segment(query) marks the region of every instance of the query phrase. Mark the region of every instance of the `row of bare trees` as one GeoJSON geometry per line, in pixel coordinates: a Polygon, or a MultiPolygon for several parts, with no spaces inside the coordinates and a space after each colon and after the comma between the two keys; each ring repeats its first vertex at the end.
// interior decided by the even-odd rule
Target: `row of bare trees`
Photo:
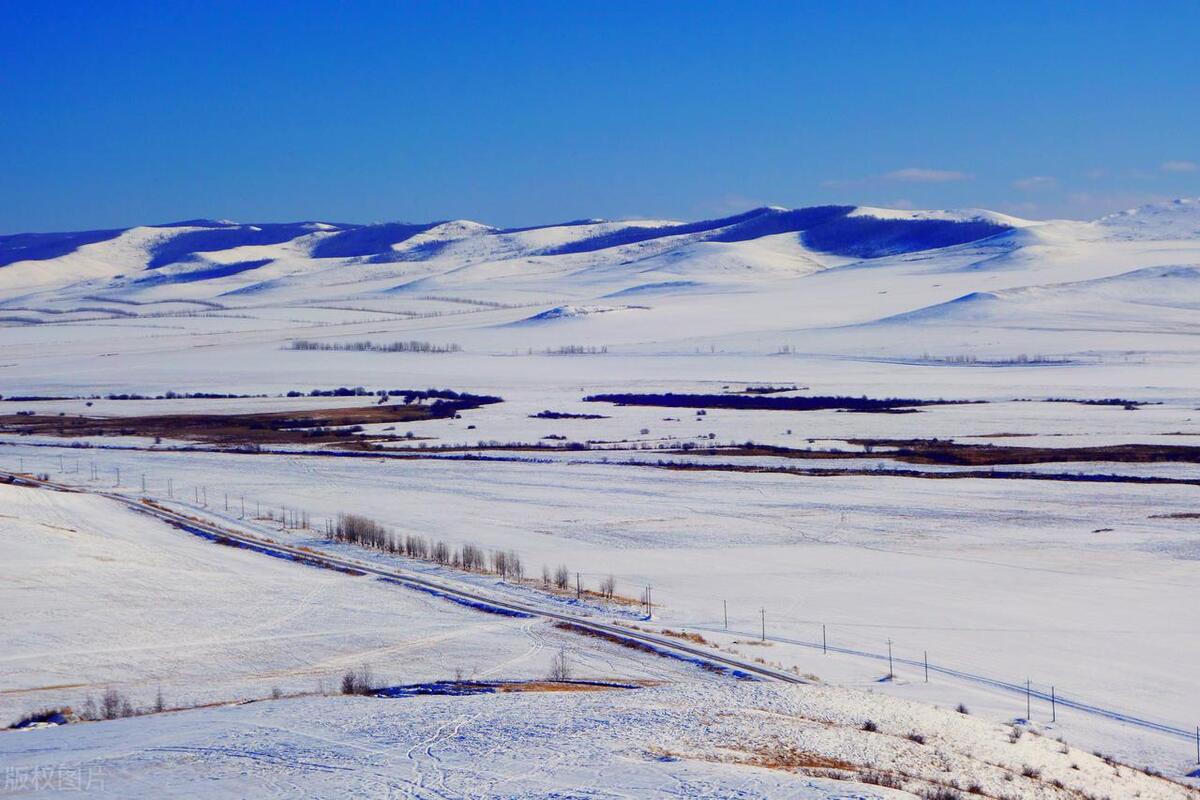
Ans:
{"type": "Polygon", "coordinates": [[[412,534],[399,534],[374,520],[358,514],[340,513],[336,519],[327,522],[326,536],[331,541],[344,542],[388,553],[431,562],[467,571],[495,574],[506,580],[523,580],[525,576],[524,565],[520,555],[514,550],[495,550],[488,552],[476,545],[466,543],[457,549],[443,541],[412,534]]]}
{"type": "MultiPolygon", "coordinates": [[[[352,513],[340,513],[336,519],[327,521],[326,538],[331,541],[349,543],[383,552],[431,562],[465,571],[499,575],[502,579],[520,582],[526,579],[525,566],[520,554],[513,550],[486,550],[474,544],[464,544],[456,549],[443,541],[412,534],[400,534],[370,518],[352,513]]],[[[565,592],[571,588],[572,574],[565,564],[552,569],[544,564],[541,570],[541,584],[544,589],[565,592]]],[[[610,575],[600,581],[597,594],[609,600],[616,596],[616,579],[610,575]]],[[[583,593],[582,585],[576,575],[576,590],[583,593]]]]}

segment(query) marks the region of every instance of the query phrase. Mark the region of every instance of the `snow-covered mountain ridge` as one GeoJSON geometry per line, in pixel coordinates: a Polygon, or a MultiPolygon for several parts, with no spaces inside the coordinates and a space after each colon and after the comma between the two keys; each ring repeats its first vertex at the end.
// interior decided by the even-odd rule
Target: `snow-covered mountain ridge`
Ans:
{"type": "Polygon", "coordinates": [[[218,308],[339,306],[376,309],[410,321],[473,311],[463,338],[506,348],[540,345],[547,330],[568,329],[573,342],[676,350],[718,337],[726,347],[752,350],[786,344],[806,351],[902,355],[949,343],[966,350],[1105,350],[1120,345],[1078,332],[1080,314],[1093,320],[1082,328],[1097,334],[1107,320],[1134,320],[1132,330],[1190,334],[1199,282],[1192,267],[1200,266],[1200,202],[1184,199],[1110,215],[1094,222],[1031,221],[981,209],[920,211],[844,206],[786,209],[766,206],[733,216],[693,222],[591,219],[520,229],[502,229],[467,220],[369,225],[317,222],[247,224],[203,219],[125,229],[0,236],[0,325],[23,325],[121,319],[218,308]],[[638,315],[591,313],[611,306],[611,298],[637,296],[647,304],[638,315]],[[1172,286],[1153,304],[1122,293],[1143,293],[1154,274],[1172,286]],[[1043,344],[1030,330],[1074,330],[1043,344]],[[537,327],[510,325],[526,318],[540,321],[537,327]],[[983,328],[1006,331],[997,336],[978,334],[983,328]],[[1170,275],[1143,271],[1171,267],[1170,275]],[[878,338],[883,327],[898,335],[878,338]]]}

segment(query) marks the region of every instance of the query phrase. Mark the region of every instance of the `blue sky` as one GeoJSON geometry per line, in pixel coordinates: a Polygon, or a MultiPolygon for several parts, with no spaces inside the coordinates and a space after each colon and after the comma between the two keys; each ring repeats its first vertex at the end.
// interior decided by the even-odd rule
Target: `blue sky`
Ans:
{"type": "Polygon", "coordinates": [[[1200,2],[843,2],[815,3],[519,2],[491,3],[47,2],[0,0],[6,32],[0,54],[0,232],[80,229],[206,217],[246,220],[417,221],[464,217],[508,227],[592,216],[707,217],[765,204],[796,206],[831,202],[920,207],[984,206],[1033,217],[1089,217],[1157,199],[1200,194],[1200,2]]]}

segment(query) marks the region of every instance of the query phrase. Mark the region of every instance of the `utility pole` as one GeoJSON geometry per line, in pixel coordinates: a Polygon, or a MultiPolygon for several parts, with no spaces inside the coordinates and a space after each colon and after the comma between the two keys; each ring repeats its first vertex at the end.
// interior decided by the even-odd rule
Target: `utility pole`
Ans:
{"type": "Polygon", "coordinates": [[[760,608],[761,622],[761,641],[765,642],[765,608],[760,608]]]}
{"type": "Polygon", "coordinates": [[[1027,722],[1031,720],[1031,680],[1027,678],[1026,685],[1027,711],[1026,720],[1027,722]]]}
{"type": "Polygon", "coordinates": [[[60,473],[66,472],[65,471],[65,470],[63,458],[62,454],[59,454],[60,469],[60,473]]]}
{"type": "Polygon", "coordinates": [[[224,509],[227,513],[229,509],[229,499],[227,491],[224,495],[224,509]]]}
{"type": "Polygon", "coordinates": [[[120,468],[116,466],[116,485],[118,488],[121,484],[120,473],[120,468]]]}
{"type": "Polygon", "coordinates": [[[1052,715],[1052,722],[1056,722],[1056,700],[1055,687],[1051,685],[1051,693],[1052,715]]]}
{"type": "Polygon", "coordinates": [[[245,507],[244,494],[241,497],[241,514],[240,518],[245,519],[245,507]]]}
{"type": "Polygon", "coordinates": [[[826,625],[822,623],[822,650],[823,654],[827,654],[827,644],[826,625]]]}
{"type": "Polygon", "coordinates": [[[576,573],[577,593],[577,600],[581,599],[582,595],[581,581],[579,572],[576,573]]]}
{"type": "Polygon", "coordinates": [[[146,478],[145,473],[142,473],[141,478],[141,490],[144,495],[146,492],[146,478]]]}
{"type": "Polygon", "coordinates": [[[724,618],[724,629],[728,631],[728,617],[727,600],[723,600],[724,618]]]}
{"type": "Polygon", "coordinates": [[[892,652],[892,646],[893,642],[890,638],[887,640],[888,650],[888,656],[889,668],[888,679],[893,680],[895,679],[892,652]]]}
{"type": "Polygon", "coordinates": [[[924,682],[929,683],[929,677],[928,656],[927,651],[924,651],[924,682]]]}
{"type": "Polygon", "coordinates": [[[648,612],[648,616],[652,617],[653,612],[652,593],[652,587],[649,585],[647,585],[646,590],[648,612]]]}

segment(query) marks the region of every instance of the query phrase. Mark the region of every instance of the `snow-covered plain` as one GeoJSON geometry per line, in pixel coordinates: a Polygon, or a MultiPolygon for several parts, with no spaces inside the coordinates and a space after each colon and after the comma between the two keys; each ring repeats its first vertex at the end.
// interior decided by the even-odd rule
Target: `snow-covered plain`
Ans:
{"type": "MultiPolygon", "coordinates": [[[[837,683],[951,708],[960,701],[996,723],[1025,716],[1025,696],[989,680],[1050,690],[1095,710],[1058,709],[1053,735],[1182,777],[1194,768],[1195,744],[1185,736],[1200,720],[1191,673],[1200,559],[1200,472],[1195,463],[1052,462],[1025,467],[1029,472],[1172,477],[1175,485],[966,478],[940,480],[867,474],[822,477],[634,466],[663,459],[763,467],[896,468],[847,439],[928,439],[1052,448],[1122,444],[1197,445],[1200,423],[1200,206],[1181,200],[1091,222],[1030,222],[984,212],[768,209],[709,223],[589,221],[509,232],[462,221],[428,226],[246,226],[204,222],[130,230],[59,255],[56,240],[0,248],[0,393],[87,399],[0,402],[0,413],[124,415],[314,409],[372,403],[370,398],[281,398],[286,391],[361,386],[373,389],[442,387],[502,396],[505,402],[399,428],[417,437],[388,448],[467,446],[479,459],[454,454],[405,460],[181,451],[138,435],[81,440],[0,436],[0,465],[91,487],[119,487],[164,502],[170,477],[177,507],[193,506],[197,486],[208,490],[205,513],[227,518],[222,496],[309,512],[316,519],[356,510],[404,532],[519,551],[533,570],[564,563],[594,585],[610,573],[629,596],[654,585],[655,625],[696,631],[720,645],[837,683]],[[989,401],[887,414],[634,407],[583,401],[597,392],[723,393],[763,385],[797,388],[780,396],[835,395],[989,401]],[[826,462],[667,453],[661,448],[746,441],[862,452],[861,460],[826,462]],[[294,339],[334,343],[416,340],[462,347],[451,354],[288,350],[294,339]],[[106,393],[158,394],[168,390],[271,395],[233,400],[106,400],[106,393]],[[589,440],[600,450],[504,453],[488,445],[589,440]],[[884,684],[888,639],[897,657],[963,673],[924,675],[907,662],[884,684]],[[1152,403],[1136,409],[1047,401],[1116,398],[1152,403]],[[540,410],[605,417],[542,419],[540,410]],[[823,624],[830,644],[853,652],[820,652],[823,624]],[[1173,729],[1117,722],[1119,713],[1173,729]],[[756,646],[765,611],[769,643],[756,646]]],[[[77,702],[84,688],[22,695],[37,686],[137,684],[179,674],[170,690],[197,701],[264,696],[288,669],[304,674],[295,691],[367,653],[406,646],[382,629],[404,628],[439,644],[405,653],[402,682],[503,665],[513,678],[538,677],[563,638],[592,676],[663,678],[686,687],[713,679],[633,655],[581,655],[601,646],[549,631],[555,643],[531,655],[530,622],[490,618],[383,587],[340,588],[360,581],[145,529],[134,542],[111,510],[49,510],[6,493],[0,512],[12,539],[4,629],[14,630],[0,700],[11,716],[36,703],[77,702]],[[100,653],[103,627],[61,625],[80,605],[57,588],[100,546],[82,535],[58,542],[43,517],[60,513],[95,526],[126,572],[104,607],[143,609],[158,595],[209,642],[231,616],[237,627],[263,625],[255,600],[275,591],[297,616],[213,655],[153,647],[133,657],[100,653]],[[197,575],[171,580],[173,553],[143,546],[165,537],[214,569],[242,570],[232,589],[197,575]],[[344,625],[370,632],[272,640],[344,625]],[[194,662],[225,658],[247,666],[228,675],[194,662]],[[401,597],[377,620],[378,593],[401,597]],[[64,558],[58,577],[34,577],[64,558]]],[[[211,743],[232,718],[213,711],[189,729],[182,712],[170,723],[143,718],[118,724],[211,743]]],[[[349,706],[314,697],[275,712],[342,726],[349,706]]],[[[760,780],[747,794],[800,791],[776,777],[744,778],[686,760],[700,780],[760,780]]],[[[102,724],[36,734],[85,747],[102,724]]],[[[265,535],[325,548],[317,535],[256,524],[265,535]]],[[[638,759],[636,778],[680,780],[678,770],[638,759]]],[[[619,718],[624,700],[607,693],[586,698],[619,718]]],[[[557,788],[605,785],[584,770],[557,788]]],[[[1046,724],[1050,708],[1035,698],[1034,721],[1046,724]]],[[[623,757],[598,739],[595,758],[623,757]]],[[[513,796],[551,790],[518,783],[513,796]]]]}

